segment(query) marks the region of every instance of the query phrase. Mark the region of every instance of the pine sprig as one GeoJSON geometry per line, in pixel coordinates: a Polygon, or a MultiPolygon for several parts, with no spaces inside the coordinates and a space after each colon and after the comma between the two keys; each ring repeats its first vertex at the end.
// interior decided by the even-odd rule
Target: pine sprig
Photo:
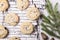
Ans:
{"type": "Polygon", "coordinates": [[[45,6],[49,14],[47,17],[44,15],[43,14],[43,19],[41,24],[42,28],[43,32],[44,31],[50,35],[60,39],[60,12],[59,14],[58,7],[57,8],[58,4],[57,2],[54,7],[52,5],[50,1],[48,0],[46,0],[46,6],[45,6]],[[56,33],[57,33],[57,34],[56,35],[56,33]]]}

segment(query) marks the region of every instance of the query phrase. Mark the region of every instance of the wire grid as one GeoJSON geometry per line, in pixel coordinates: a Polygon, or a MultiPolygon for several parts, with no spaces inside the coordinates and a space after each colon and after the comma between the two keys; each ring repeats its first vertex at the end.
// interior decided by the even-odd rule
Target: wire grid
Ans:
{"type": "MultiPolygon", "coordinates": [[[[9,36],[8,34],[7,38],[1,39],[0,40],[8,40],[10,37],[15,36],[22,38],[20,39],[23,40],[40,40],[39,35],[38,35],[40,31],[40,27],[37,26],[37,31],[36,31],[30,35],[23,35],[20,31],[20,27],[21,23],[25,21],[29,21],[33,23],[33,25],[35,25],[36,27],[37,23],[36,21],[32,21],[27,18],[26,15],[25,15],[27,10],[21,11],[16,7],[16,0],[8,0],[8,1],[10,5],[10,9],[9,7],[8,11],[4,12],[0,12],[1,13],[0,16],[0,24],[4,25],[9,31],[9,36]],[[7,15],[5,14],[12,13],[10,12],[17,13],[20,18],[20,20],[18,24],[19,25],[14,26],[10,26],[10,25],[5,23],[4,21],[4,17],[7,15]]],[[[39,7],[40,11],[44,9],[43,5],[44,7],[44,0],[33,0],[34,4],[36,4],[36,5],[38,9],[39,7]]],[[[30,5],[29,8],[33,5],[32,2],[32,0],[28,0],[30,1],[30,5]]]]}

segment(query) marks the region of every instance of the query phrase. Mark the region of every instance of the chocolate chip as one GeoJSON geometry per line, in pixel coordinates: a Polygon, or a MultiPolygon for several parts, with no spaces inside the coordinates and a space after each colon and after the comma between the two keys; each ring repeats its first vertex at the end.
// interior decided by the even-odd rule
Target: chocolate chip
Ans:
{"type": "Polygon", "coordinates": [[[7,29],[5,26],[4,29],[7,29]]]}
{"type": "Polygon", "coordinates": [[[17,39],[19,38],[14,38],[17,39]]]}

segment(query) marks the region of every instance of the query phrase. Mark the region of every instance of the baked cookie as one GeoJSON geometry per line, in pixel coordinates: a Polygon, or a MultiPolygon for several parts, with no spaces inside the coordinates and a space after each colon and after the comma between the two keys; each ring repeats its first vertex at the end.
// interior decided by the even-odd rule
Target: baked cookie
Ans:
{"type": "Polygon", "coordinates": [[[30,8],[28,8],[26,15],[29,19],[34,20],[38,19],[39,15],[40,17],[40,12],[37,7],[33,6],[30,8]]]}
{"type": "Polygon", "coordinates": [[[7,36],[8,32],[8,31],[4,26],[0,25],[0,38],[5,38],[7,36]]]}
{"type": "Polygon", "coordinates": [[[33,31],[34,26],[33,25],[31,22],[23,22],[20,27],[22,27],[20,29],[23,34],[31,34],[33,31]]]}
{"type": "Polygon", "coordinates": [[[0,11],[4,11],[7,10],[9,5],[7,0],[0,0],[0,11]]]}
{"type": "Polygon", "coordinates": [[[21,11],[22,10],[26,9],[29,5],[29,0],[16,0],[17,2],[17,9],[18,7],[21,11]]]}
{"type": "Polygon", "coordinates": [[[19,21],[19,16],[17,14],[13,13],[10,13],[6,15],[5,18],[5,23],[7,23],[13,26],[17,25],[19,21]]]}
{"type": "Polygon", "coordinates": [[[20,38],[18,37],[12,37],[8,40],[20,40],[20,38]]]}

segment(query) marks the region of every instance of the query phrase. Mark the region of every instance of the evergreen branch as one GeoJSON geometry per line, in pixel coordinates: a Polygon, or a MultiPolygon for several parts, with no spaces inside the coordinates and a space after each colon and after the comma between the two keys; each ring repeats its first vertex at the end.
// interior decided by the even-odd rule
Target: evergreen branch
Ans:
{"type": "Polygon", "coordinates": [[[48,29],[46,30],[42,28],[42,30],[46,32],[50,35],[56,37],[60,39],[60,36],[58,36],[52,31],[48,29]]]}
{"type": "Polygon", "coordinates": [[[56,5],[54,7],[54,12],[57,13],[58,7],[57,9],[58,3],[56,3],[56,5]]]}
{"type": "Polygon", "coordinates": [[[49,0],[46,0],[46,6],[45,6],[50,15],[54,16],[53,13],[54,13],[53,10],[52,5],[49,0]]]}
{"type": "Polygon", "coordinates": [[[43,21],[42,19],[43,22],[41,24],[43,32],[44,31],[50,35],[60,39],[60,14],[57,7],[58,5],[58,3],[56,3],[56,4],[53,8],[51,2],[48,0],[46,0],[46,6],[45,6],[49,14],[47,17],[44,15],[43,16],[43,21]],[[55,32],[59,33],[58,34],[58,35],[54,33],[55,32]],[[49,28],[50,28],[50,29],[49,30],[49,28]]]}
{"type": "Polygon", "coordinates": [[[47,25],[44,24],[44,23],[40,24],[42,25],[42,27],[47,29],[47,27],[54,31],[59,33],[60,35],[60,30],[59,30],[54,27],[50,25],[45,24],[47,25]]]}

